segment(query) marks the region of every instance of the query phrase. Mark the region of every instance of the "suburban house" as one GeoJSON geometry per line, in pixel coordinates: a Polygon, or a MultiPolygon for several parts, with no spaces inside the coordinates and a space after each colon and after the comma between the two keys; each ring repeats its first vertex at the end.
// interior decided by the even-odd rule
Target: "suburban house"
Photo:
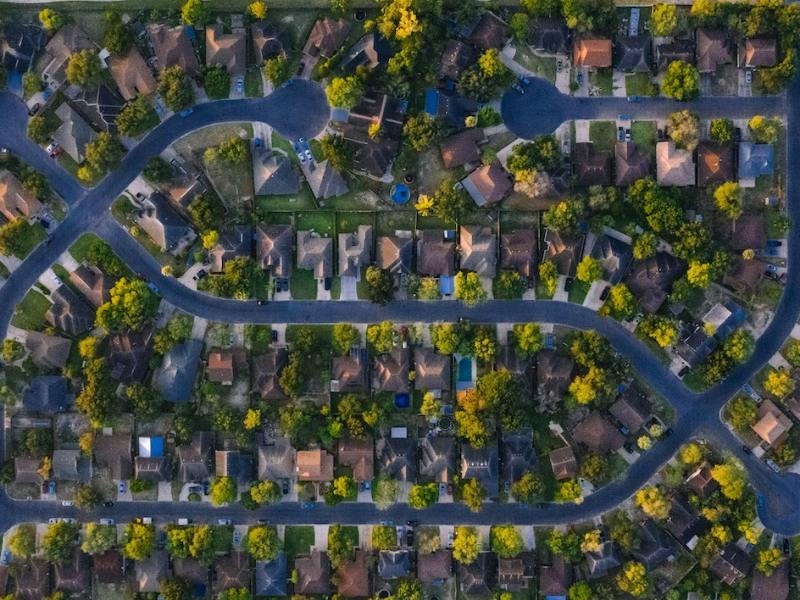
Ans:
{"type": "Polygon", "coordinates": [[[539,569],[539,580],[538,585],[539,593],[546,598],[557,598],[562,599],[567,597],[567,592],[573,581],[574,575],[574,570],[572,564],[566,561],[562,556],[554,555],[551,560],[551,564],[540,564],[539,569]]]}
{"type": "Polygon", "coordinates": [[[206,375],[209,381],[213,383],[219,383],[223,385],[232,385],[236,376],[237,366],[236,354],[232,348],[216,348],[209,353],[206,370],[206,375]]]}
{"type": "Polygon", "coordinates": [[[297,193],[300,189],[300,181],[290,159],[282,154],[268,150],[262,147],[253,149],[253,169],[254,189],[256,195],[287,195],[297,193]]]}
{"type": "Polygon", "coordinates": [[[374,391],[379,392],[384,391],[400,393],[408,393],[409,389],[409,353],[408,349],[396,348],[389,353],[379,355],[375,357],[372,378],[372,387],[374,391]]]}
{"type": "Polygon", "coordinates": [[[616,237],[605,233],[596,238],[591,254],[592,258],[598,260],[602,268],[603,274],[603,279],[613,285],[619,283],[626,274],[633,258],[632,246],[616,237]]]}
{"type": "Polygon", "coordinates": [[[710,571],[722,582],[730,586],[734,585],[748,574],[753,566],[752,561],[748,554],[732,543],[728,543],[720,552],[716,553],[709,567],[710,571]]]}
{"type": "Polygon", "coordinates": [[[112,56],[109,60],[109,70],[122,97],[127,101],[132,100],[139,96],[148,96],[154,93],[157,87],[155,79],[149,67],[138,50],[133,46],[125,56],[112,56]]]}
{"type": "Polygon", "coordinates": [[[297,268],[312,271],[315,278],[319,279],[331,277],[333,273],[333,241],[331,238],[321,237],[313,231],[297,231],[297,268]]]}
{"type": "Polygon", "coordinates": [[[322,161],[310,164],[308,168],[305,172],[306,180],[314,196],[318,200],[326,200],[330,198],[345,195],[349,190],[347,184],[340,173],[332,166],[329,160],[326,159],[322,161]]]}
{"type": "Polygon", "coordinates": [[[325,482],[332,481],[334,477],[334,456],[322,449],[297,451],[295,472],[298,480],[302,481],[321,482],[325,482]]]}
{"type": "Polygon", "coordinates": [[[536,359],[537,386],[538,394],[545,405],[552,405],[561,401],[571,382],[574,369],[574,362],[572,358],[558,354],[552,351],[546,350],[538,353],[536,359]]]}
{"type": "Polygon", "coordinates": [[[45,48],[44,52],[37,62],[37,70],[46,86],[54,91],[66,83],[66,68],[72,54],[85,49],[94,48],[95,46],[86,33],[75,24],[69,23],[60,28],[50,40],[45,48]]]}
{"type": "Polygon", "coordinates": [[[114,282],[110,277],[107,277],[105,273],[95,266],[82,263],[69,275],[69,279],[72,284],[93,306],[98,307],[106,302],[110,301],[110,290],[114,282]]]}
{"type": "Polygon", "coordinates": [[[455,242],[450,239],[445,239],[444,230],[422,230],[417,232],[417,271],[422,275],[434,277],[452,277],[455,273],[455,242]]]}
{"type": "Polygon", "coordinates": [[[596,149],[593,143],[589,142],[574,143],[572,155],[572,166],[577,185],[587,187],[597,185],[607,186],[611,184],[611,153],[596,149]]]}
{"type": "Polygon", "coordinates": [[[511,31],[508,25],[493,13],[489,11],[485,11],[481,15],[477,23],[470,33],[468,38],[469,42],[482,51],[493,49],[499,50],[503,48],[511,36],[511,31]]]}
{"type": "Polygon", "coordinates": [[[664,72],[671,63],[675,61],[682,61],[688,64],[693,65],[695,61],[695,49],[693,40],[683,39],[675,39],[671,41],[662,43],[656,46],[656,63],[658,72],[664,72]]]}
{"type": "Polygon", "coordinates": [[[734,180],[734,160],[732,144],[718,144],[708,141],[701,141],[697,148],[697,185],[703,187],[710,187],[725,182],[734,180]]]}
{"type": "Polygon", "coordinates": [[[91,329],[94,325],[95,315],[94,310],[67,285],[63,284],[51,293],[50,298],[52,303],[45,314],[47,321],[54,326],[71,335],[78,335],[91,329]]]}
{"type": "Polygon", "coordinates": [[[652,73],[653,56],[652,55],[652,40],[650,36],[645,34],[640,34],[633,36],[618,36],[615,41],[614,47],[615,63],[615,68],[620,71],[628,73],[652,73]]]}
{"type": "Polygon", "coordinates": [[[763,67],[767,68],[775,66],[777,62],[777,40],[773,38],[747,38],[738,46],[737,63],[740,68],[756,68],[763,67]]]}
{"type": "Polygon", "coordinates": [[[413,236],[411,231],[405,232],[397,232],[392,236],[381,236],[377,238],[376,264],[379,268],[387,270],[398,278],[411,272],[413,248],[413,236]]]}
{"type": "Polygon", "coordinates": [[[342,19],[334,20],[327,17],[316,21],[309,34],[303,50],[304,55],[315,58],[330,58],[339,50],[346,39],[350,29],[350,23],[342,19]]]}
{"type": "Polygon", "coordinates": [[[253,461],[251,456],[239,450],[215,450],[215,473],[217,477],[228,477],[234,480],[238,484],[244,485],[248,484],[252,481],[253,473],[253,461]]]}
{"type": "Polygon", "coordinates": [[[200,74],[199,64],[186,26],[170,27],[164,24],[148,25],[148,33],[160,70],[174,66],[180,66],[187,75],[195,77],[200,74]]]}
{"type": "Polygon", "coordinates": [[[543,260],[551,261],[556,267],[558,274],[569,277],[574,277],[576,268],[582,254],[585,236],[581,235],[562,235],[561,233],[551,229],[546,229],[544,239],[545,247],[543,260]]]}
{"type": "Polygon", "coordinates": [[[85,158],[85,147],[95,138],[96,133],[87,121],[65,101],[55,110],[55,114],[62,122],[51,136],[52,140],[60,146],[66,154],[77,163],[83,162],[85,158]]]}
{"type": "Polygon", "coordinates": [[[251,389],[258,394],[263,400],[282,400],[289,399],[279,384],[280,373],[288,361],[288,353],[286,348],[277,348],[274,351],[252,357],[252,367],[251,372],[252,384],[251,389]]]}
{"type": "Polygon", "coordinates": [[[455,443],[455,438],[451,437],[437,436],[433,437],[425,436],[420,442],[420,454],[419,475],[429,478],[438,483],[451,483],[455,472],[455,458],[456,454],[455,443]]]}
{"type": "Polygon", "coordinates": [[[414,349],[415,376],[414,381],[416,389],[420,390],[431,391],[439,394],[443,391],[448,391],[451,386],[451,357],[448,355],[444,355],[436,353],[433,348],[423,348],[419,347],[414,349]]]}
{"type": "Polygon", "coordinates": [[[339,465],[352,469],[352,477],[357,482],[372,481],[374,473],[374,447],[372,438],[361,439],[349,438],[343,438],[338,441],[337,456],[339,465]]]}
{"type": "Polygon", "coordinates": [[[390,437],[382,436],[375,442],[376,457],[382,473],[387,476],[402,482],[414,482],[416,478],[417,461],[415,440],[407,437],[390,437]]]}
{"type": "Polygon", "coordinates": [[[489,596],[497,581],[497,570],[498,562],[497,555],[493,552],[480,552],[476,560],[469,564],[459,563],[458,572],[459,589],[464,596],[489,596]]]}
{"type": "Polygon", "coordinates": [[[167,199],[160,192],[155,192],[142,202],[142,209],[137,212],[136,222],[162,250],[177,254],[196,238],[196,234],[184,218],[175,210],[167,199]]]}
{"type": "Polygon", "coordinates": [[[616,142],[615,147],[615,183],[617,187],[624,187],[630,185],[636,181],[650,175],[651,169],[651,162],[649,153],[643,152],[637,145],[632,142],[616,142]]]}
{"type": "Polygon", "coordinates": [[[94,440],[93,451],[97,467],[108,470],[110,478],[114,480],[129,480],[133,475],[133,442],[131,434],[118,434],[109,435],[97,435],[94,440]]]}
{"type": "Polygon", "coordinates": [[[700,73],[713,73],[720,66],[734,63],[733,50],[730,38],[727,32],[720,30],[711,30],[702,28],[698,28],[695,33],[696,47],[696,65],[700,73]]]}
{"type": "Polygon", "coordinates": [[[422,582],[428,584],[433,584],[442,583],[453,576],[452,561],[452,553],[450,549],[442,548],[433,552],[426,554],[418,553],[417,558],[417,578],[422,582]]]}
{"type": "Polygon", "coordinates": [[[332,392],[350,393],[369,392],[368,371],[368,360],[366,350],[362,349],[353,349],[348,355],[342,356],[336,356],[332,358],[330,390],[332,392]]]}
{"type": "Polygon", "coordinates": [[[155,388],[159,390],[166,401],[173,403],[186,403],[192,398],[194,391],[194,385],[203,345],[201,341],[196,339],[190,339],[172,347],[164,357],[161,367],[154,372],[152,382],[155,388]]]}
{"type": "Polygon", "coordinates": [[[500,269],[516,271],[526,280],[531,281],[536,274],[537,237],[534,231],[530,229],[518,229],[501,233],[500,240],[500,269]]]}
{"type": "Polygon", "coordinates": [[[379,577],[384,580],[394,580],[406,577],[410,574],[412,558],[411,551],[403,548],[398,550],[383,550],[379,552],[377,570],[379,577]]]}
{"type": "Polygon", "coordinates": [[[740,186],[747,188],[755,187],[757,177],[764,175],[772,175],[774,172],[774,146],[770,144],[755,144],[751,142],[742,142],[739,144],[738,161],[738,176],[740,186]]]}
{"type": "Polygon", "coordinates": [[[170,569],[167,551],[162,549],[157,549],[148,557],[142,560],[135,561],[134,570],[134,587],[137,592],[142,593],[159,593],[161,582],[170,576],[170,569]]]}
{"type": "Polygon", "coordinates": [[[372,225],[359,225],[356,232],[338,234],[338,265],[339,275],[343,277],[360,277],[371,262],[372,246],[372,225]]]}
{"type": "Polygon", "coordinates": [[[282,597],[288,595],[288,577],[287,558],[285,552],[279,552],[278,556],[274,559],[270,561],[255,561],[255,572],[254,595],[261,597],[282,597]]]}
{"type": "MultiPolygon", "coordinates": [[[[291,37],[287,31],[270,22],[264,21],[259,21],[254,23],[250,27],[256,61],[257,66],[262,66],[264,62],[273,58],[286,57],[291,50],[291,37]]],[[[242,29],[241,33],[242,41],[242,59],[245,55],[244,46],[245,33],[242,29]]],[[[243,62],[241,66],[245,66],[243,62]]]]}
{"type": "Polygon", "coordinates": [[[672,140],[657,142],[656,149],[657,183],[661,186],[695,186],[695,168],[691,151],[677,148],[672,140]]]}
{"type": "Polygon", "coordinates": [[[223,272],[225,265],[228,261],[238,257],[250,257],[252,248],[253,238],[252,228],[248,225],[236,225],[233,229],[221,233],[218,238],[217,244],[209,252],[209,257],[211,260],[211,265],[210,269],[212,273],[219,273],[223,272]]]}
{"type": "Polygon", "coordinates": [[[585,553],[585,567],[589,579],[596,579],[604,577],[622,565],[618,557],[614,542],[610,540],[606,540],[601,543],[598,549],[590,551],[585,553]]]}
{"type": "Polygon", "coordinates": [[[25,411],[40,413],[57,413],[67,411],[73,403],[73,397],[69,392],[66,378],[56,375],[42,375],[30,379],[24,391],[22,399],[22,405],[25,411]]]}
{"type": "Polygon", "coordinates": [[[773,448],[780,446],[786,439],[793,424],[790,418],[786,415],[769,399],[765,399],[758,407],[758,421],[750,427],[761,439],[766,444],[773,448]]]}
{"type": "Polygon", "coordinates": [[[63,369],[67,362],[72,344],[71,340],[63,337],[48,335],[40,332],[28,331],[25,340],[25,347],[28,352],[31,359],[36,366],[46,369],[63,369]]]}
{"type": "Polygon", "coordinates": [[[488,227],[462,225],[460,229],[459,243],[460,255],[460,266],[461,270],[473,271],[481,278],[494,278],[496,273],[497,253],[497,244],[494,230],[488,227]]]}
{"type": "Polygon", "coordinates": [[[36,215],[42,210],[42,205],[36,197],[24,187],[14,174],[7,170],[4,170],[0,172],[0,212],[9,222],[19,218],[27,219],[36,215]]]}
{"type": "Polygon", "coordinates": [[[289,225],[271,225],[259,224],[255,230],[256,260],[261,269],[270,270],[270,275],[275,278],[287,278],[291,276],[293,261],[293,228],[289,225]]]}
{"type": "Polygon", "coordinates": [[[240,551],[234,551],[229,554],[217,559],[214,565],[213,584],[214,595],[217,595],[226,590],[243,588],[250,589],[252,575],[250,565],[250,557],[246,552],[240,551]]]}
{"type": "Polygon", "coordinates": [[[529,428],[517,431],[504,432],[501,440],[502,456],[502,476],[504,481],[511,483],[518,481],[525,473],[532,470],[536,461],[536,456],[533,444],[533,431],[529,428]]]}
{"type": "Polygon", "coordinates": [[[192,438],[188,444],[178,445],[175,449],[178,480],[185,482],[198,482],[208,479],[212,473],[212,460],[214,448],[214,433],[207,431],[201,431],[192,433],[192,438]]]}
{"type": "Polygon", "coordinates": [[[331,569],[330,562],[326,553],[316,549],[312,549],[309,556],[300,556],[295,560],[296,582],[294,586],[295,593],[306,595],[329,595],[331,588],[331,569]]]}
{"type": "Polygon", "coordinates": [[[572,431],[572,437],[576,442],[585,446],[592,452],[600,454],[605,454],[609,452],[613,452],[621,448],[624,442],[624,438],[620,432],[604,417],[598,411],[593,411],[576,426],[572,431]]]}
{"type": "Polygon", "coordinates": [[[526,40],[528,45],[542,52],[565,55],[569,54],[569,31],[564,20],[557,18],[540,18],[534,20],[531,25],[526,40]]]}
{"type": "Polygon", "coordinates": [[[36,56],[47,40],[46,32],[39,26],[32,24],[21,24],[6,20],[2,26],[2,35],[0,35],[0,59],[8,72],[20,76],[31,70],[36,56]]]}
{"type": "Polygon", "coordinates": [[[347,73],[353,73],[359,66],[369,71],[381,65],[385,65],[394,53],[391,44],[387,40],[377,33],[371,32],[360,38],[349,50],[345,55],[340,64],[340,68],[347,73]]]}
{"type": "Polygon", "coordinates": [[[752,294],[756,291],[766,272],[767,265],[763,262],[758,260],[748,260],[740,256],[737,256],[731,269],[724,274],[722,282],[738,294],[752,294]]]}
{"type": "Polygon", "coordinates": [[[498,562],[498,586],[504,590],[514,592],[522,592],[529,589],[533,583],[535,576],[536,559],[533,553],[525,550],[513,558],[500,558],[498,562]]]}
{"type": "Polygon", "coordinates": [[[612,63],[612,43],[610,39],[597,36],[587,35],[573,41],[573,66],[576,68],[602,68],[611,67],[612,63]]]}
{"type": "Polygon", "coordinates": [[[490,164],[481,166],[470,173],[461,183],[464,189],[474,201],[477,206],[482,207],[501,201],[513,187],[512,179],[499,162],[495,161],[490,164]]]}
{"type": "Polygon", "coordinates": [[[479,161],[481,156],[480,145],[484,143],[487,139],[482,128],[470,128],[449,137],[440,142],[440,152],[445,169],[450,169],[479,161]]]}
{"type": "Polygon", "coordinates": [[[770,575],[766,575],[757,569],[755,569],[752,575],[752,580],[750,588],[750,598],[764,598],[770,600],[787,600],[790,592],[790,582],[789,578],[790,570],[790,558],[784,558],[776,569],[772,571],[770,575]]]}
{"type": "Polygon", "coordinates": [[[759,214],[743,214],[733,224],[730,239],[730,244],[733,249],[738,251],[742,251],[747,249],[760,250],[766,247],[767,243],[766,223],[764,217],[759,214]]]}
{"type": "Polygon", "coordinates": [[[624,281],[637,300],[644,311],[650,313],[656,312],[664,302],[674,282],[682,276],[686,269],[686,263],[666,252],[658,252],[653,256],[645,260],[634,262],[633,269],[624,281]]]}
{"type": "Polygon", "coordinates": [[[652,414],[652,410],[645,394],[634,385],[630,385],[625,390],[609,409],[610,414],[630,432],[636,432],[645,424],[652,414]]]}
{"type": "Polygon", "coordinates": [[[370,596],[371,584],[369,562],[370,557],[368,553],[360,549],[355,549],[353,560],[349,560],[339,566],[335,577],[338,597],[343,598],[358,598],[370,596]]]}
{"type": "Polygon", "coordinates": [[[152,353],[153,343],[153,329],[145,329],[141,331],[129,331],[122,333],[115,333],[111,335],[107,349],[106,359],[110,370],[111,377],[123,383],[142,382],[149,368],[149,360],[152,353]]]}
{"type": "Polygon", "coordinates": [[[476,479],[485,490],[489,498],[495,498],[499,493],[499,455],[496,443],[492,443],[480,449],[469,444],[462,444],[461,449],[460,474],[462,480],[476,479]]]}
{"type": "Polygon", "coordinates": [[[246,69],[246,33],[244,29],[234,29],[229,33],[225,33],[222,23],[218,23],[205,28],[206,42],[206,65],[224,67],[229,74],[235,76],[242,75],[246,69]]]}
{"type": "Polygon", "coordinates": [[[475,61],[475,52],[473,47],[460,40],[448,39],[441,57],[439,73],[440,78],[452,81],[457,81],[463,71],[475,61]]]}
{"type": "Polygon", "coordinates": [[[288,438],[284,437],[265,439],[263,443],[258,446],[258,479],[262,481],[267,480],[279,482],[287,482],[295,478],[296,468],[296,458],[297,452],[288,438]]]}

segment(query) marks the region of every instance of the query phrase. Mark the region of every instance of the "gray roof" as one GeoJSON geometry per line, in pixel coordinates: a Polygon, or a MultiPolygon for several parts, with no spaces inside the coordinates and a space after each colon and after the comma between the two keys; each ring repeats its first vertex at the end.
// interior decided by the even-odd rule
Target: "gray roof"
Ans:
{"type": "Polygon", "coordinates": [[[269,225],[261,224],[256,229],[256,250],[257,262],[262,269],[270,269],[273,276],[278,277],[289,277],[292,271],[293,237],[293,230],[291,225],[269,225]]]}
{"type": "Polygon", "coordinates": [[[413,236],[409,235],[405,237],[393,236],[382,236],[378,237],[377,241],[376,264],[382,269],[386,269],[395,274],[406,274],[411,272],[413,248],[413,236]]]}
{"type": "Polygon", "coordinates": [[[214,444],[214,433],[206,431],[193,433],[192,440],[187,444],[177,446],[175,452],[178,463],[178,478],[182,481],[201,481],[209,477],[211,470],[212,455],[214,444]]]}
{"type": "Polygon", "coordinates": [[[69,334],[77,335],[87,331],[93,327],[95,316],[94,310],[70,288],[65,285],[60,285],[50,296],[52,303],[45,315],[47,319],[51,324],[69,334]]]}
{"type": "Polygon", "coordinates": [[[460,247],[461,255],[460,266],[462,270],[474,271],[481,277],[493,278],[496,274],[497,252],[497,240],[493,228],[477,226],[461,226],[460,230],[460,247]]]}
{"type": "Polygon", "coordinates": [[[111,478],[115,480],[130,479],[133,474],[132,445],[132,436],[128,434],[115,434],[110,436],[100,435],[95,437],[93,450],[98,467],[108,468],[111,473],[111,478]]]}
{"type": "Polygon", "coordinates": [[[242,483],[248,482],[252,479],[253,465],[251,456],[244,454],[237,450],[217,450],[215,453],[215,459],[216,475],[219,477],[225,476],[230,477],[242,483]]]}
{"type": "Polygon", "coordinates": [[[603,234],[597,238],[593,247],[591,256],[599,261],[603,270],[603,279],[612,284],[618,284],[627,272],[633,257],[632,249],[630,245],[618,239],[607,234],[603,234]]]}
{"type": "Polygon", "coordinates": [[[61,120],[61,125],[53,132],[52,137],[76,163],[81,163],[85,158],[85,147],[95,136],[95,132],[82,116],[73,109],[67,102],[63,102],[55,111],[56,116],[61,120]]]}
{"type": "Polygon", "coordinates": [[[521,478],[523,474],[531,470],[536,462],[536,456],[533,444],[533,434],[531,428],[518,431],[504,433],[502,439],[503,465],[503,476],[505,481],[510,482],[514,482],[521,478]]]}
{"type": "Polygon", "coordinates": [[[297,231],[297,268],[301,269],[312,270],[315,278],[331,277],[333,270],[332,264],[333,260],[333,241],[331,238],[321,237],[316,233],[309,231],[297,231]]]}
{"type": "Polygon", "coordinates": [[[175,345],[164,357],[162,365],[153,375],[153,384],[168,402],[179,403],[187,402],[192,398],[194,384],[198,368],[202,346],[202,342],[194,338],[180,344],[175,345]]]}
{"type": "Polygon", "coordinates": [[[586,552],[586,561],[588,573],[590,578],[597,578],[605,576],[611,570],[617,568],[621,564],[616,555],[614,544],[612,541],[604,541],[597,552],[586,552]]]}
{"type": "Polygon", "coordinates": [[[263,444],[258,446],[258,479],[275,481],[294,478],[296,450],[292,446],[288,438],[282,437],[270,440],[268,444],[263,444]]]}
{"type": "Polygon", "coordinates": [[[159,592],[160,588],[160,582],[169,577],[169,567],[168,558],[166,550],[160,550],[156,549],[147,559],[135,561],[135,566],[134,568],[136,589],[141,593],[148,592],[159,592]]]}
{"type": "Polygon", "coordinates": [[[300,190],[300,182],[290,160],[281,154],[263,150],[256,153],[254,160],[254,187],[256,195],[278,195],[295,194],[300,190]]]}
{"type": "Polygon", "coordinates": [[[360,269],[364,269],[371,262],[372,248],[372,226],[368,225],[359,225],[356,232],[348,233],[339,233],[338,238],[338,264],[340,276],[357,276],[360,269]]]}
{"type": "Polygon", "coordinates": [[[143,208],[137,217],[137,222],[141,227],[162,250],[171,250],[185,237],[189,237],[194,234],[190,226],[161,193],[156,192],[143,202],[143,208]]]}
{"type": "Polygon", "coordinates": [[[137,479],[157,482],[171,480],[171,471],[170,464],[167,457],[147,457],[137,456],[134,461],[135,475],[137,479]]]}
{"type": "Polygon", "coordinates": [[[409,574],[411,565],[411,554],[409,550],[387,550],[379,552],[378,567],[378,573],[381,578],[389,580],[405,577],[409,574]]]}
{"type": "Polygon", "coordinates": [[[23,396],[23,406],[25,410],[36,412],[50,413],[65,412],[72,405],[73,397],[68,392],[67,380],[60,376],[38,376],[30,380],[23,396]]]}
{"type": "Polygon", "coordinates": [[[347,184],[338,171],[337,171],[327,159],[313,164],[306,172],[306,178],[309,185],[315,198],[324,200],[346,194],[349,190],[347,184]]]}
{"type": "Polygon", "coordinates": [[[140,382],[144,379],[149,367],[149,360],[152,353],[153,339],[153,332],[150,328],[142,331],[131,331],[113,334],[110,338],[107,350],[106,360],[111,372],[111,377],[124,383],[140,382]]]}
{"type": "Polygon", "coordinates": [[[252,229],[250,225],[237,225],[233,229],[221,234],[215,247],[209,252],[212,262],[211,268],[212,272],[222,272],[224,268],[225,262],[239,256],[250,257],[253,240],[252,229]]]}
{"type": "Polygon", "coordinates": [[[449,390],[451,386],[451,356],[438,354],[431,348],[416,348],[414,353],[415,369],[415,388],[419,390],[449,390]]]}
{"type": "Polygon", "coordinates": [[[487,492],[489,497],[496,497],[499,492],[499,458],[496,443],[491,443],[483,448],[476,448],[469,444],[463,444],[461,450],[461,461],[460,472],[462,479],[476,479],[487,492]]]}
{"type": "Polygon", "coordinates": [[[287,586],[288,579],[287,572],[287,560],[285,552],[280,552],[274,560],[268,561],[256,561],[255,566],[255,585],[254,592],[256,596],[286,596],[288,591],[287,586]]]}
{"type": "Polygon", "coordinates": [[[419,472],[422,476],[431,478],[437,482],[444,483],[451,483],[455,470],[455,438],[439,436],[435,437],[425,436],[420,443],[420,461],[419,472]]]}
{"type": "Polygon", "coordinates": [[[25,345],[30,354],[30,356],[36,366],[49,369],[60,369],[65,366],[69,356],[72,341],[66,338],[55,336],[51,336],[40,332],[28,331],[26,335],[25,345]]]}
{"type": "Polygon", "coordinates": [[[402,481],[416,481],[416,443],[414,439],[408,438],[400,438],[380,437],[376,443],[376,455],[382,472],[390,477],[402,481]]]}
{"type": "Polygon", "coordinates": [[[82,458],[79,450],[58,449],[53,452],[52,461],[52,465],[53,469],[52,478],[58,481],[76,481],[83,480],[88,473],[82,473],[82,458]]]}
{"type": "Polygon", "coordinates": [[[476,560],[470,564],[459,564],[458,572],[458,576],[461,593],[468,596],[488,596],[495,585],[497,581],[497,570],[498,564],[497,555],[493,552],[480,552],[476,560]]]}

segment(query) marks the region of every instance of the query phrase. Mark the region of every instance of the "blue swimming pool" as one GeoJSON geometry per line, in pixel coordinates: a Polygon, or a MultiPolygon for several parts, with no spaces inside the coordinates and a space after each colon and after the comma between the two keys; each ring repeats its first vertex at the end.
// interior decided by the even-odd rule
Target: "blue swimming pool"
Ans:
{"type": "Polygon", "coordinates": [[[458,365],[458,373],[457,377],[459,382],[472,382],[472,358],[464,357],[459,360],[458,365]]]}

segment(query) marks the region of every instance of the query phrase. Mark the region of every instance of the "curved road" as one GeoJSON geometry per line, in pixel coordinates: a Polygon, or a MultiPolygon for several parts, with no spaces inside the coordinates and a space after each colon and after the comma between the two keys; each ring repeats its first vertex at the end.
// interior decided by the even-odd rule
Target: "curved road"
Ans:
{"type": "MultiPolygon", "coordinates": [[[[461,316],[482,322],[546,321],[601,333],[653,388],[675,407],[677,419],[671,436],[658,443],[629,468],[624,478],[598,490],[579,505],[550,505],[540,508],[512,505],[487,504],[477,515],[458,505],[439,505],[418,513],[401,504],[381,513],[371,504],[348,503],[301,512],[296,504],[282,503],[259,512],[275,522],[325,522],[370,523],[382,518],[411,519],[442,523],[475,523],[501,521],[541,524],[573,522],[596,516],[617,506],[648,481],[684,442],[700,434],[729,449],[743,462],[758,493],[761,520],[777,533],[800,533],[800,476],[776,473],[742,450],[739,442],[718,419],[721,408],[783,344],[800,315],[800,246],[792,235],[788,242],[788,275],[784,294],[771,324],[757,342],[754,356],[716,387],[699,394],[691,392],[657,360],[641,342],[619,324],[575,304],[546,301],[491,301],[470,309],[456,302],[422,303],[413,301],[397,302],[381,307],[365,302],[274,302],[265,307],[247,302],[217,298],[189,290],[174,279],[161,276],[159,264],[109,216],[108,207],[142,169],[146,160],[186,133],[209,124],[231,121],[265,121],[289,138],[312,137],[323,129],[330,115],[323,91],[313,83],[296,81],[263,99],[222,101],[200,105],[187,117],[174,116],[159,125],[124,158],[120,167],[89,192],[85,190],[26,138],[22,125],[27,116],[19,100],[9,95],[0,95],[0,111],[16,117],[0,122],[0,138],[14,153],[45,174],[53,187],[71,206],[68,217],[56,228],[51,244],[38,247],[11,276],[0,291],[0,333],[4,335],[15,306],[34,282],[82,232],[94,231],[103,237],[127,263],[158,284],[165,299],[187,312],[207,318],[232,322],[292,323],[352,321],[417,320],[424,313],[426,321],[453,320],[461,316]]],[[[705,116],[744,118],[757,114],[780,115],[787,119],[787,197],[791,221],[800,224],[800,208],[795,173],[800,167],[800,82],[795,82],[785,96],[762,98],[704,98],[683,105],[663,99],[645,99],[639,104],[616,98],[578,98],[563,96],[549,83],[534,79],[524,96],[509,91],[503,98],[502,115],[509,129],[525,138],[552,131],[565,120],[576,118],[614,119],[621,112],[636,118],[662,118],[672,110],[688,108],[705,116]]],[[[98,509],[89,516],[114,516],[122,520],[141,514],[153,514],[168,519],[186,515],[203,522],[226,516],[248,523],[258,516],[237,506],[217,510],[203,504],[141,503],[118,503],[111,509],[98,509]]],[[[42,502],[17,502],[1,495],[0,529],[25,520],[40,520],[43,508],[42,502]]],[[[46,502],[53,516],[75,516],[76,510],[46,502]]]]}

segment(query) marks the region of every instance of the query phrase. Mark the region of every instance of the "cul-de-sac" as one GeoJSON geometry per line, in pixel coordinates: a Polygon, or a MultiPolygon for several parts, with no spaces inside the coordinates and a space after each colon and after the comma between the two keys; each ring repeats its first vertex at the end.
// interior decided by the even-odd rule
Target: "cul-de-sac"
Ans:
{"type": "Polygon", "coordinates": [[[4,0],[0,13],[0,600],[800,600],[800,236],[800,3],[787,0],[42,0],[4,0]]]}

